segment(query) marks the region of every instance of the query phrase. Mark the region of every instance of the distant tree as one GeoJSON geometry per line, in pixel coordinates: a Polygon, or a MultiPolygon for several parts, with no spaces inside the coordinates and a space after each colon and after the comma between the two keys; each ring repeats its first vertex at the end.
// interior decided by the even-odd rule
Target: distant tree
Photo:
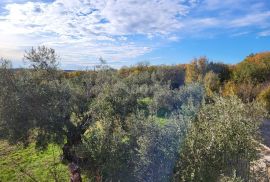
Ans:
{"type": "Polygon", "coordinates": [[[263,84],[257,83],[255,83],[251,81],[246,80],[245,82],[239,83],[236,84],[237,92],[236,92],[239,97],[240,98],[245,102],[251,102],[256,99],[256,98],[261,91],[263,86],[263,84]]]}
{"type": "Polygon", "coordinates": [[[97,60],[99,60],[99,63],[98,64],[94,66],[94,70],[98,71],[99,70],[104,70],[111,69],[111,68],[108,64],[106,60],[103,58],[101,57],[97,60]]]}
{"type": "Polygon", "coordinates": [[[212,72],[216,74],[217,74],[219,78],[221,83],[223,83],[231,78],[231,66],[227,65],[223,63],[221,63],[209,62],[207,66],[207,72],[213,71],[212,72]]]}
{"type": "Polygon", "coordinates": [[[236,84],[232,81],[227,81],[229,82],[226,82],[222,88],[222,95],[225,96],[230,96],[237,95],[237,88],[236,84]]]}
{"type": "Polygon", "coordinates": [[[174,89],[178,88],[183,85],[184,85],[185,74],[183,66],[179,65],[175,65],[173,66],[160,66],[156,67],[156,70],[152,72],[152,78],[157,80],[158,81],[162,82],[164,84],[169,84],[172,89],[174,89]]]}
{"type": "Polygon", "coordinates": [[[30,50],[25,52],[24,59],[28,61],[30,61],[30,65],[35,69],[41,69],[46,70],[57,69],[57,68],[59,64],[57,61],[58,57],[56,54],[54,49],[43,46],[39,46],[36,48],[32,47],[30,50]]]}
{"type": "Polygon", "coordinates": [[[186,65],[186,76],[185,81],[186,83],[199,82],[197,81],[202,82],[206,74],[207,73],[211,71],[212,72],[218,75],[219,78],[221,82],[222,83],[227,80],[229,80],[231,75],[231,71],[229,66],[222,63],[209,62],[209,61],[206,57],[202,57],[198,59],[194,59],[191,63],[186,65]]]}
{"type": "Polygon", "coordinates": [[[207,71],[207,69],[208,59],[206,57],[202,57],[198,59],[194,59],[190,64],[187,64],[186,69],[186,73],[185,82],[187,83],[198,82],[202,81],[207,71]]]}
{"type": "Polygon", "coordinates": [[[237,64],[234,70],[233,71],[233,79],[237,82],[242,82],[251,81],[254,83],[259,83],[267,81],[270,77],[270,52],[264,52],[262,53],[254,54],[249,56],[243,61],[241,63],[237,64]]]}
{"type": "Polygon", "coordinates": [[[207,73],[204,78],[204,83],[206,91],[206,94],[209,96],[213,96],[214,93],[218,93],[220,88],[220,79],[216,73],[215,75],[215,73],[211,71],[207,73]]]}
{"type": "Polygon", "coordinates": [[[246,80],[245,82],[239,83],[236,82],[232,80],[231,80],[227,82],[222,87],[222,95],[225,96],[230,96],[235,95],[242,99],[242,101],[247,102],[251,102],[256,99],[256,98],[261,91],[264,87],[265,84],[259,83],[255,83],[251,81],[246,80]]]}

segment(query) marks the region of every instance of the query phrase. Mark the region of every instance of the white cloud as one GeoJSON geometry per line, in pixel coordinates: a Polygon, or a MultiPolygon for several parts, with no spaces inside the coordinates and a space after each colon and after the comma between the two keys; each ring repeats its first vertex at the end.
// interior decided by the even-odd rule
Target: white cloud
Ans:
{"type": "Polygon", "coordinates": [[[230,22],[230,26],[233,27],[240,27],[251,26],[258,25],[265,26],[266,23],[269,19],[270,21],[270,11],[266,11],[266,12],[259,13],[255,13],[249,14],[245,16],[238,18],[235,19],[230,22]]]}
{"type": "Polygon", "coordinates": [[[270,36],[270,30],[264,30],[266,31],[259,32],[259,34],[258,35],[262,37],[265,37],[270,36]]]}
{"type": "Polygon", "coordinates": [[[5,7],[7,14],[0,16],[0,37],[1,47],[5,47],[5,49],[13,49],[22,50],[29,47],[43,44],[54,47],[57,51],[66,56],[63,56],[63,64],[70,59],[76,62],[79,59],[83,61],[94,59],[96,57],[102,56],[115,61],[136,57],[144,54],[152,49],[152,46],[142,43],[134,44],[127,36],[139,35],[148,36],[166,36],[181,28],[180,18],[187,15],[189,10],[188,1],[183,1],[173,0],[169,1],[165,0],[147,0],[149,1],[140,0],[136,1],[132,0],[70,0],[57,0],[51,3],[39,2],[12,3],[8,3],[5,7]]]}
{"type": "Polygon", "coordinates": [[[246,0],[221,0],[223,1],[219,0],[204,0],[202,4],[206,7],[203,7],[209,10],[218,10],[230,7],[230,9],[235,9],[241,7],[238,5],[245,3],[246,0]]]}
{"type": "Polygon", "coordinates": [[[183,36],[196,37],[211,38],[222,35],[222,36],[227,35],[230,37],[235,36],[242,36],[254,33],[259,32],[264,29],[270,28],[270,11],[269,7],[270,3],[265,0],[249,0],[248,2],[245,0],[226,0],[222,1],[218,0],[202,0],[198,6],[190,12],[189,16],[182,21],[184,26],[182,32],[183,36]]]}
{"type": "Polygon", "coordinates": [[[245,32],[241,32],[233,33],[232,32],[231,37],[237,37],[249,34],[251,32],[246,31],[245,32]]]}
{"type": "Polygon", "coordinates": [[[230,29],[234,29],[233,33],[238,36],[245,35],[240,32],[249,32],[244,27],[254,27],[258,29],[259,35],[263,36],[268,35],[268,31],[262,31],[270,28],[270,11],[266,8],[265,1],[249,0],[253,3],[247,3],[246,0],[228,0],[224,1],[218,0],[56,0],[52,2],[42,2],[42,0],[32,1],[28,0],[5,0],[0,3],[5,4],[4,8],[5,12],[1,14],[0,9],[0,55],[11,57],[12,54],[16,60],[22,54],[24,50],[32,46],[45,45],[55,48],[62,58],[62,66],[69,65],[92,65],[95,60],[101,56],[108,60],[112,64],[123,64],[123,61],[137,57],[149,52],[155,48],[157,44],[173,41],[178,41],[184,38],[196,36],[208,36],[212,34],[219,34],[230,29]],[[216,29],[220,31],[211,31],[216,29]]]}

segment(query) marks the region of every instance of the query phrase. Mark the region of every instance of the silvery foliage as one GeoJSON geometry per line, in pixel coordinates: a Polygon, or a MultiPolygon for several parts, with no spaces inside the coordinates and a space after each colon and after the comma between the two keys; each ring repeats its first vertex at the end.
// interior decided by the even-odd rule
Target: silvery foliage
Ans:
{"type": "MultiPolygon", "coordinates": [[[[204,95],[204,91],[201,85],[197,84],[193,84],[184,87],[179,90],[177,94],[178,99],[182,103],[179,103],[180,108],[176,110],[166,119],[165,124],[161,124],[156,121],[158,119],[155,117],[151,117],[146,121],[142,124],[145,125],[144,130],[138,138],[137,144],[138,143],[136,159],[137,160],[135,168],[135,176],[138,181],[156,181],[154,182],[163,181],[169,181],[173,173],[173,169],[178,159],[178,155],[181,147],[181,143],[183,142],[195,116],[198,111],[200,106],[203,101],[204,95]]],[[[138,120],[141,119],[139,115],[138,120]]]]}

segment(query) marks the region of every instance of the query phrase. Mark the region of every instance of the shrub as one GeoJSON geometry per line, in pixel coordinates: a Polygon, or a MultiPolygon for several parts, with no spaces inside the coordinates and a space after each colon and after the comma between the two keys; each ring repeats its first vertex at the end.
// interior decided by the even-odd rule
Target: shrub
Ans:
{"type": "Polygon", "coordinates": [[[256,144],[254,140],[258,139],[258,127],[265,114],[263,107],[257,103],[244,104],[241,100],[234,96],[226,98],[218,97],[214,98],[214,103],[203,105],[199,113],[187,135],[186,141],[184,143],[181,152],[179,161],[176,170],[176,179],[180,181],[217,181],[221,174],[232,175],[234,169],[237,175],[243,175],[244,178],[248,173],[249,169],[245,168],[241,168],[241,164],[243,165],[256,158],[256,144]]]}
{"type": "Polygon", "coordinates": [[[269,87],[262,91],[258,96],[258,100],[263,103],[265,104],[266,108],[268,111],[269,113],[270,111],[270,85],[269,87]]]}
{"type": "Polygon", "coordinates": [[[242,62],[237,65],[236,66],[233,72],[233,76],[234,80],[238,82],[242,82],[247,80],[251,80],[253,82],[263,82],[268,80],[270,76],[270,52],[265,52],[263,53],[253,54],[249,56],[242,62]]]}
{"type": "Polygon", "coordinates": [[[220,87],[220,80],[218,76],[218,75],[211,71],[209,72],[208,72],[204,78],[204,84],[206,91],[207,96],[213,96],[213,94],[218,92],[220,87]]]}
{"type": "Polygon", "coordinates": [[[237,91],[236,85],[233,81],[230,81],[226,82],[222,88],[222,95],[225,96],[229,96],[236,95],[237,91]]]}

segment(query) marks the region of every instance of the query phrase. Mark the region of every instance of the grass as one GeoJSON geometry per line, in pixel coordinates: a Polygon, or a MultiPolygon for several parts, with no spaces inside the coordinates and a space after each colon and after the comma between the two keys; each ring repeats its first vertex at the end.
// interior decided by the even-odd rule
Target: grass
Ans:
{"type": "Polygon", "coordinates": [[[58,181],[69,181],[69,177],[68,170],[66,165],[62,164],[60,159],[61,149],[57,146],[53,145],[49,145],[48,149],[44,151],[37,151],[34,144],[32,144],[26,148],[19,146],[12,146],[8,144],[8,143],[4,141],[0,141],[0,182],[6,182],[13,181],[11,182],[32,181],[36,181],[40,182],[45,181],[58,181]]]}
{"type": "Polygon", "coordinates": [[[168,120],[166,118],[160,117],[156,117],[156,122],[161,126],[165,126],[166,123],[167,125],[168,120]]]}

